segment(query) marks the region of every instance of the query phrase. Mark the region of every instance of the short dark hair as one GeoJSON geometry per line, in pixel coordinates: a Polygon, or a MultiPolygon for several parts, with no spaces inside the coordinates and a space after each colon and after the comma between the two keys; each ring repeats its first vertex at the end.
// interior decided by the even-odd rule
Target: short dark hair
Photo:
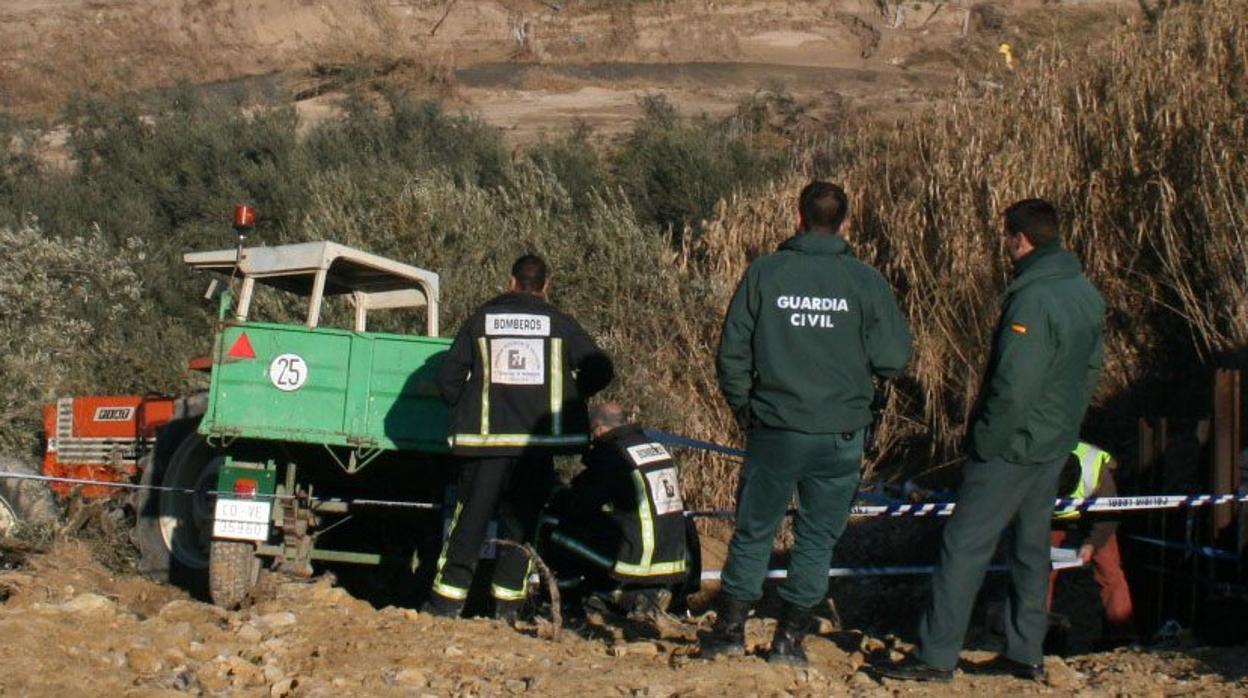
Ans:
{"type": "Polygon", "coordinates": [[[1032,198],[1018,201],[1005,210],[1004,214],[1006,231],[1011,234],[1023,234],[1032,245],[1038,247],[1056,242],[1060,239],[1060,224],[1059,215],[1054,206],[1042,199],[1032,198]]]}
{"type": "Polygon", "coordinates": [[[548,269],[544,260],[539,256],[532,254],[527,254],[517,259],[513,264],[511,270],[511,276],[515,279],[520,290],[531,292],[541,292],[545,286],[548,274],[548,269]]]}
{"type": "Polygon", "coordinates": [[[813,181],[801,190],[799,197],[799,209],[803,224],[807,230],[814,228],[824,228],[834,231],[838,230],[848,214],[848,199],[843,189],[838,185],[822,181],[813,181]]]}

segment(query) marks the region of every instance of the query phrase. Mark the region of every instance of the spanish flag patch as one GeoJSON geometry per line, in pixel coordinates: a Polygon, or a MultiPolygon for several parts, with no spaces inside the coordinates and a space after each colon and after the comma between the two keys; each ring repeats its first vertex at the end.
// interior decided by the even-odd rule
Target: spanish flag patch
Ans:
{"type": "Polygon", "coordinates": [[[1013,323],[1010,327],[1011,331],[1020,334],[1026,334],[1028,330],[1027,326],[1023,324],[1019,323],[1013,323]]]}

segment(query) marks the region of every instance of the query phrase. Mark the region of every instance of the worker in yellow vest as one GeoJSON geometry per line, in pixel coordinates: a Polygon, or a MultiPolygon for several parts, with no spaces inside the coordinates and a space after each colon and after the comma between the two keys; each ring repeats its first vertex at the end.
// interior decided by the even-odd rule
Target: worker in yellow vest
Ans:
{"type": "MultiPolygon", "coordinates": [[[[1078,557],[1085,564],[1092,563],[1094,578],[1101,590],[1101,598],[1107,622],[1107,634],[1111,637],[1125,638],[1135,636],[1132,599],[1127,581],[1122,569],[1121,557],[1116,536],[1118,521],[1101,518],[1089,522],[1078,510],[1056,515],[1050,543],[1057,547],[1064,543],[1079,542],[1078,557]]],[[[1079,442],[1069,458],[1059,480],[1059,495],[1070,498],[1113,497],[1119,495],[1113,473],[1117,465],[1111,453],[1085,442],[1079,442]]],[[[1047,603],[1051,608],[1057,571],[1050,578],[1047,603]]]]}

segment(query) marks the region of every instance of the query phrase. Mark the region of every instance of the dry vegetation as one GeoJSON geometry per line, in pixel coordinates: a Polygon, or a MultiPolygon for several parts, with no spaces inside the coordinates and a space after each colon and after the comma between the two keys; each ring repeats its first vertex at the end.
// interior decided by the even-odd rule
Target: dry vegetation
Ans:
{"type": "MultiPolygon", "coordinates": [[[[1006,273],[999,244],[998,212],[1018,197],[1044,196],[1058,203],[1070,222],[1067,239],[1109,301],[1108,362],[1089,427],[1110,443],[1145,410],[1203,409],[1206,366],[1239,361],[1248,338],[1248,233],[1248,94],[1244,90],[1248,53],[1248,22],[1232,2],[1210,2],[1176,9],[1145,30],[1126,33],[1092,53],[1060,46],[1033,54],[1002,93],[985,100],[962,98],[920,119],[883,129],[852,130],[830,145],[833,177],[849,183],[859,210],[854,236],[860,255],[883,269],[900,291],[916,334],[915,382],[900,381],[891,394],[884,453],[890,466],[907,460],[925,470],[953,458],[976,390],[1006,273]]],[[[795,176],[760,196],[735,197],[724,204],[686,260],[725,289],[754,255],[773,249],[792,226],[792,196],[802,181],[795,176]]],[[[732,424],[724,412],[707,410],[687,425],[707,436],[727,434],[732,424]]],[[[690,339],[689,352],[707,351],[718,331],[711,312],[690,339]]],[[[712,391],[711,365],[702,363],[681,394],[706,395],[712,391]]],[[[709,465],[698,480],[721,483],[732,468],[709,465]]]]}
{"type": "MultiPolygon", "coordinates": [[[[1173,394],[1204,367],[1239,350],[1248,338],[1245,212],[1248,208],[1247,21],[1230,0],[1216,0],[1173,9],[1154,24],[1129,29],[1092,53],[1063,45],[1029,51],[1003,89],[986,98],[966,94],[922,117],[887,127],[846,125],[835,133],[785,141],[795,173],[774,179],[777,132],[749,119],[751,105],[727,125],[681,123],[661,108],[603,158],[572,136],[509,157],[499,138],[484,126],[395,100],[377,109],[357,104],[342,123],[325,123],[300,140],[291,113],[227,117],[183,99],[159,114],[90,104],[75,112],[71,142],[79,162],[68,176],[42,169],[16,144],[0,163],[0,210],[18,240],[43,233],[64,242],[99,225],[98,253],[64,243],[85,267],[123,251],[130,236],[144,239],[145,258],[129,263],[142,280],[145,311],[169,318],[154,339],[135,327],[118,332],[130,345],[74,349],[91,356],[66,384],[52,386],[31,377],[72,357],[39,353],[23,340],[22,327],[40,313],[9,265],[3,302],[5,341],[24,357],[23,393],[5,393],[9,405],[33,406],[60,390],[184,389],[186,379],[134,362],[140,354],[170,365],[203,349],[209,326],[175,260],[177,251],[226,243],[220,212],[245,195],[270,212],[261,235],[271,242],[330,237],[443,271],[449,328],[500,286],[507,264],[520,251],[533,248],[549,256],[558,272],[557,302],[579,315],[620,360],[622,381],[612,390],[648,423],[720,442],[740,439],[714,388],[713,361],[723,308],[746,262],[790,235],[794,194],[810,173],[847,182],[858,210],[854,241],[860,256],[882,268],[898,288],[916,333],[918,351],[911,377],[892,386],[879,470],[885,476],[953,461],[1007,274],[998,248],[997,213],[1014,198],[1037,195],[1057,201],[1071,221],[1069,239],[1110,303],[1109,366],[1091,422],[1092,436],[1117,447],[1117,425],[1137,415],[1145,397],[1173,394]],[[124,368],[111,372],[95,368],[125,356],[124,368]]],[[[728,461],[694,460],[685,472],[693,506],[729,503],[737,468],[728,461]]],[[[34,413],[6,426],[2,441],[25,448],[34,413]]],[[[65,311],[72,322],[87,311],[65,311]]]]}

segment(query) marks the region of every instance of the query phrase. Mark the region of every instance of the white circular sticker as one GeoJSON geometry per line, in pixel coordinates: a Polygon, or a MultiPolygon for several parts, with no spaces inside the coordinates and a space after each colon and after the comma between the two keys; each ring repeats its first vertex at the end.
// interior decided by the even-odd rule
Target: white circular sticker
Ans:
{"type": "Polygon", "coordinates": [[[308,375],[308,367],[303,358],[296,354],[288,353],[277,356],[271,363],[269,369],[270,382],[278,389],[287,392],[299,390],[306,382],[308,375]]]}

